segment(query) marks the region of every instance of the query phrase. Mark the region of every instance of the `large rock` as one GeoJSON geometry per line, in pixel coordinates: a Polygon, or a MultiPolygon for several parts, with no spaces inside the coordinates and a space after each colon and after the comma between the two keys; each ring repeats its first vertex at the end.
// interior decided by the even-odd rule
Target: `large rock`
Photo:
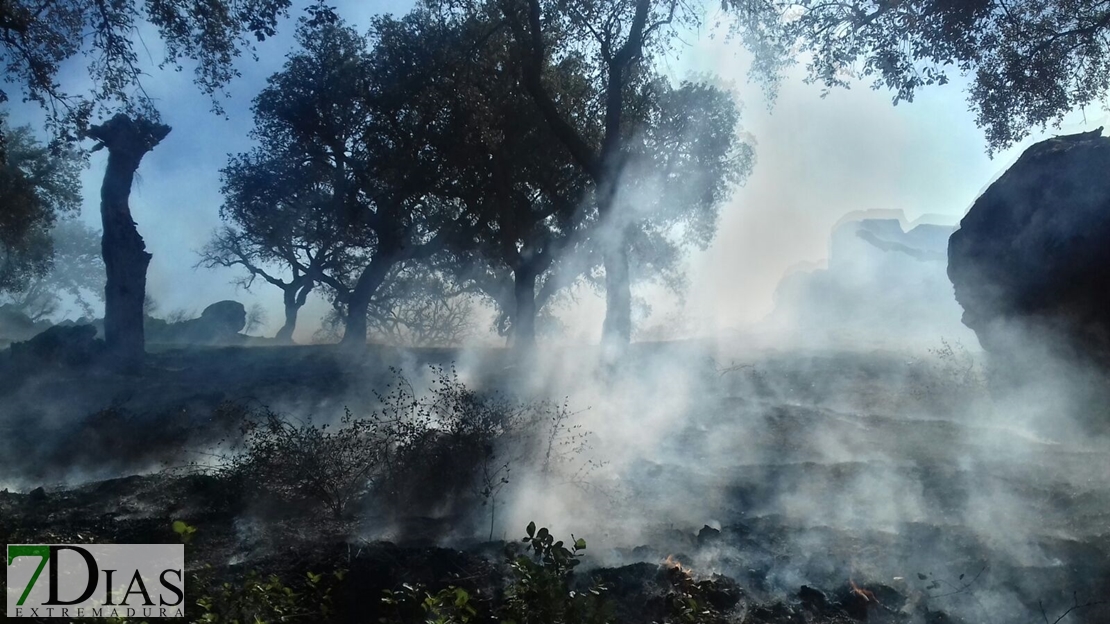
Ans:
{"type": "Polygon", "coordinates": [[[936,347],[941,339],[965,342],[968,347],[974,346],[975,339],[960,322],[961,311],[955,300],[945,271],[947,239],[955,227],[950,225],[921,224],[909,226],[900,211],[870,211],[845,217],[831,232],[827,268],[793,271],[783,278],[775,291],[775,310],[767,322],[798,337],[808,346],[827,344],[831,346],[872,347],[907,346],[936,347]]]}
{"type": "Polygon", "coordinates": [[[203,310],[200,319],[205,324],[210,327],[216,332],[226,334],[237,334],[245,328],[247,315],[245,307],[242,303],[231,300],[224,300],[210,305],[203,310]]]}
{"type": "Polygon", "coordinates": [[[219,345],[242,344],[245,340],[245,336],[239,333],[246,325],[246,310],[242,303],[230,300],[225,300],[210,305],[204,310],[199,318],[169,324],[156,319],[149,319],[146,326],[147,340],[148,344],[172,344],[219,345]]]}
{"type": "Polygon", "coordinates": [[[1031,340],[1042,341],[1056,355],[1072,360],[1078,355],[1088,362],[1110,363],[1110,149],[1110,138],[1103,138],[1099,131],[1049,139],[1027,149],[1013,166],[979,197],[948,242],[948,273],[963,311],[963,323],[975,331],[987,352],[1010,356],[1031,340]]]}

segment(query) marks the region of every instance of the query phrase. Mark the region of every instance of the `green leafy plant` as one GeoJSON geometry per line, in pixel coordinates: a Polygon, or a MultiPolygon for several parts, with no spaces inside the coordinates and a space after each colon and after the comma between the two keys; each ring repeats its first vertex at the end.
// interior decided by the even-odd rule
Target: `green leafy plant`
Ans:
{"type": "Polygon", "coordinates": [[[585,539],[571,537],[569,545],[560,540],[556,540],[547,528],[537,528],[534,522],[529,522],[523,541],[526,545],[526,553],[510,558],[512,581],[507,589],[501,611],[501,621],[505,623],[524,624],[598,623],[609,621],[610,610],[605,599],[606,587],[596,582],[586,591],[575,591],[572,581],[575,568],[581,564],[581,557],[586,548],[585,539]]]}
{"type": "Polygon", "coordinates": [[[176,534],[183,544],[189,544],[193,538],[197,531],[197,528],[181,520],[177,520],[172,523],[172,528],[175,534],[176,534]]]}
{"type": "Polygon", "coordinates": [[[387,608],[388,615],[383,621],[411,622],[420,621],[426,624],[467,624],[478,619],[478,611],[472,603],[470,594],[465,589],[454,586],[447,587],[434,594],[428,592],[420,585],[403,584],[400,590],[394,591],[384,590],[382,601],[387,608]]]}
{"type": "Polygon", "coordinates": [[[342,581],[346,571],[337,570],[329,575],[308,572],[298,589],[285,583],[276,575],[264,576],[252,570],[241,583],[226,582],[214,587],[197,600],[196,604],[201,611],[201,616],[191,621],[200,624],[267,624],[297,620],[310,621],[327,621],[332,614],[332,593],[334,582],[342,581]]]}

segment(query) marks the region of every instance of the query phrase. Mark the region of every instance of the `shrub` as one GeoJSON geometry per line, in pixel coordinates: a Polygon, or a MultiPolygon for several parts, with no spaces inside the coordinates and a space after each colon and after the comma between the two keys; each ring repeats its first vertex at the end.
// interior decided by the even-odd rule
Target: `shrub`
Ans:
{"type": "Polygon", "coordinates": [[[949,412],[964,406],[984,394],[986,390],[986,382],[983,370],[972,353],[958,341],[952,342],[942,338],[938,347],[928,349],[929,359],[914,362],[910,370],[909,386],[909,395],[925,407],[941,413],[949,412]]]}
{"type": "MultiPolygon", "coordinates": [[[[322,508],[338,519],[343,517],[353,500],[371,499],[394,514],[455,514],[479,507],[489,510],[489,536],[493,538],[499,495],[509,483],[514,465],[523,464],[544,475],[569,465],[568,458],[585,450],[588,433],[566,422],[571,415],[566,403],[514,401],[500,395],[480,394],[465,385],[453,367],[432,367],[430,389],[420,394],[398,369],[391,369],[393,379],[377,397],[379,405],[368,417],[356,417],[347,409],[337,426],[291,421],[267,409],[254,411],[244,419],[242,449],[223,460],[221,474],[243,487],[247,497],[274,501],[294,510],[322,508]]],[[[581,481],[593,463],[570,473],[570,482],[581,481]]]]}
{"type": "Polygon", "coordinates": [[[252,570],[241,583],[224,583],[213,587],[196,601],[202,615],[194,620],[198,624],[233,624],[243,622],[258,624],[292,621],[328,621],[332,614],[332,583],[344,580],[344,571],[338,570],[328,576],[308,572],[301,586],[296,588],[285,583],[276,575],[263,576],[252,570]]]}
{"type": "Polygon", "coordinates": [[[599,624],[610,621],[612,609],[607,600],[605,587],[596,583],[586,591],[575,590],[574,570],[580,563],[586,544],[584,540],[573,538],[569,545],[555,539],[547,528],[537,528],[534,522],[528,525],[523,541],[526,545],[524,553],[507,556],[511,575],[501,601],[493,605],[488,604],[476,605],[467,590],[451,585],[434,594],[417,585],[404,584],[396,591],[385,591],[382,600],[386,610],[385,624],[433,623],[438,624],[464,624],[480,620],[498,622],[505,624],[599,624]]]}
{"type": "Polygon", "coordinates": [[[382,600],[387,615],[381,620],[385,623],[394,622],[402,623],[409,622],[421,622],[425,624],[467,624],[478,620],[478,612],[472,603],[470,595],[466,590],[455,586],[449,586],[434,594],[428,592],[420,585],[403,584],[396,592],[389,590],[384,590],[382,600]]]}
{"type": "Polygon", "coordinates": [[[232,457],[224,466],[226,472],[250,494],[274,497],[280,502],[301,507],[310,502],[320,503],[336,518],[341,517],[350,501],[368,490],[373,483],[387,441],[379,434],[375,421],[356,419],[346,410],[338,428],[308,423],[293,424],[267,408],[247,419],[243,426],[244,448],[242,453],[232,457]]]}
{"type": "Polygon", "coordinates": [[[533,521],[528,525],[523,542],[527,544],[525,553],[510,560],[512,579],[505,595],[501,620],[521,624],[599,623],[608,621],[611,610],[604,599],[605,587],[596,583],[585,592],[574,591],[572,581],[574,570],[581,562],[580,558],[586,547],[585,540],[572,537],[569,547],[562,541],[557,541],[546,527],[537,530],[533,521]]]}

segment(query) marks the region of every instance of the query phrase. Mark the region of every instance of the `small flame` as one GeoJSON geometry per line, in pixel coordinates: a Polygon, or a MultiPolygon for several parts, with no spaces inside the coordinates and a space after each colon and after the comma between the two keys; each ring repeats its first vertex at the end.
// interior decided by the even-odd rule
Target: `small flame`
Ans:
{"type": "Polygon", "coordinates": [[[873,592],[867,589],[859,587],[851,578],[849,581],[851,588],[851,593],[860,596],[869,603],[879,604],[879,601],[873,592]]]}
{"type": "Polygon", "coordinates": [[[678,571],[687,576],[692,575],[692,569],[684,565],[672,555],[668,555],[664,561],[663,565],[678,571]]]}

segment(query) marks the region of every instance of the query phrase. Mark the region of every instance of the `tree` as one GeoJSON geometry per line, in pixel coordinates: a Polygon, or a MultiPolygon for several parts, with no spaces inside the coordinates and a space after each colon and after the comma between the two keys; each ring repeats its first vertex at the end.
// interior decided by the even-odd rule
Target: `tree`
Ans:
{"type": "MultiPolygon", "coordinates": [[[[224,267],[229,268],[241,267],[247,271],[246,275],[234,279],[235,285],[249,291],[258,277],[278,288],[283,292],[284,323],[275,336],[279,342],[291,343],[300,311],[316,284],[308,270],[303,270],[299,261],[289,263],[290,278],[285,278],[268,269],[270,250],[252,243],[247,232],[224,226],[216,232],[200,252],[201,258],[197,265],[206,268],[224,267]]],[[[308,264],[313,264],[313,258],[309,257],[308,264]]]]}
{"type": "Polygon", "coordinates": [[[134,176],[143,157],[168,135],[171,127],[144,119],[134,120],[123,114],[118,114],[103,124],[90,127],[87,135],[98,141],[93,151],[107,147],[109,156],[101,191],[101,212],[103,228],[102,251],[106,273],[104,332],[108,355],[121,367],[134,370],[141,365],[145,353],[144,312],[146,273],[151,257],[130,213],[129,198],[134,176]]]}
{"type": "MultiPolygon", "coordinates": [[[[397,64],[378,51],[393,44],[390,32],[376,24],[374,50],[368,50],[369,42],[343,23],[330,9],[315,6],[297,28],[298,51],[291,54],[283,70],[273,76],[255,103],[256,135],[264,145],[272,145],[299,168],[294,180],[305,192],[320,193],[334,218],[328,222],[342,242],[349,261],[336,270],[318,272],[313,276],[327,287],[346,313],[345,345],[366,344],[368,311],[376,294],[397,267],[432,256],[444,248],[458,214],[458,206],[431,191],[444,180],[430,151],[448,140],[456,130],[453,120],[444,115],[436,100],[423,96],[434,77],[425,70],[426,65],[408,58],[397,64]]],[[[419,44],[403,51],[416,58],[425,53],[419,44]]]]}
{"type": "MultiPolygon", "coordinates": [[[[139,29],[148,23],[156,30],[163,43],[164,55],[159,66],[180,68],[183,61],[195,62],[195,81],[204,93],[213,96],[213,108],[220,110],[216,97],[237,73],[232,64],[252,39],[262,41],[275,34],[278,19],[286,15],[291,0],[112,0],[6,0],[0,4],[0,56],[5,84],[16,85],[26,99],[43,104],[60,138],[79,139],[94,113],[112,108],[157,121],[157,111],[141,85],[142,70],[136,45],[139,29]],[[58,83],[59,70],[66,61],[85,55],[92,86],[86,94],[73,94],[58,83]]],[[[0,101],[7,99],[7,93],[0,90],[0,101]]]]}
{"type": "Polygon", "coordinates": [[[79,211],[81,200],[79,174],[83,161],[73,149],[50,150],[35,139],[30,127],[8,128],[5,117],[0,113],[0,133],[6,136],[3,158],[0,162],[0,292],[18,292],[27,288],[32,282],[45,276],[50,271],[53,252],[51,232],[58,217],[79,211]]]}
{"type": "Polygon", "coordinates": [[[475,332],[475,296],[463,288],[452,277],[422,263],[411,263],[407,266],[399,267],[370,307],[368,318],[370,336],[389,344],[422,347],[437,347],[458,346],[475,332]]]}
{"type": "MultiPolygon", "coordinates": [[[[461,286],[450,276],[422,263],[410,263],[395,268],[376,295],[368,313],[368,337],[372,340],[395,346],[428,347],[459,346],[475,332],[476,303],[474,294],[461,286]]],[[[346,309],[336,300],[336,304],[324,319],[321,328],[314,337],[317,341],[332,342],[341,338],[343,326],[346,321],[346,309]]]]}
{"type": "Polygon", "coordinates": [[[651,0],[637,0],[633,3],[606,0],[565,3],[546,3],[542,0],[496,0],[500,11],[513,34],[525,86],[554,133],[593,182],[596,209],[607,230],[603,256],[605,270],[606,316],[603,328],[603,342],[618,346],[629,342],[631,334],[631,297],[627,240],[629,226],[616,208],[616,198],[626,158],[625,140],[631,134],[624,118],[626,89],[640,68],[646,45],[670,23],[678,6],[677,0],[669,0],[669,6],[655,6],[651,0]],[[556,53],[583,62],[597,78],[597,96],[602,105],[600,129],[592,121],[585,127],[575,123],[575,118],[554,96],[548,79],[549,65],[559,62],[556,53]]]}
{"type": "Polygon", "coordinates": [[[94,318],[93,302],[104,300],[105,269],[101,258],[100,234],[77,220],[64,219],[57,222],[51,233],[53,255],[50,269],[44,275],[32,277],[26,285],[20,289],[9,293],[4,298],[5,302],[35,321],[56,316],[62,308],[64,296],[68,296],[86,318],[94,318]]]}
{"type": "MultiPolygon", "coordinates": [[[[610,46],[622,38],[621,27],[611,21],[600,34],[577,10],[618,19],[628,7],[551,5],[542,28],[544,36],[540,86],[531,79],[536,69],[533,41],[520,42],[525,30],[510,6],[502,2],[489,6],[449,12],[419,9],[392,26],[397,48],[407,49],[397,37],[419,42],[441,90],[432,93],[445,115],[456,119],[460,132],[435,151],[444,162],[441,174],[453,181],[439,190],[463,205],[468,223],[450,241],[458,276],[491,299],[502,312],[500,321],[508,321],[513,344],[525,350],[535,342],[535,316],[554,295],[590,272],[600,259],[605,267],[608,341],[627,342],[631,325],[631,279],[662,277],[673,287],[681,281],[677,264],[685,244],[707,245],[715,231],[717,212],[729,189],[751,169],[752,150],[737,139],[738,110],[728,93],[700,82],[675,85],[658,77],[634,55],[615,59],[610,46]]],[[[640,35],[626,34],[642,46],[672,18],[660,17],[640,35]]]]}
{"type": "Polygon", "coordinates": [[[282,290],[284,308],[284,323],[275,336],[279,341],[291,343],[299,312],[325,272],[346,276],[355,260],[348,253],[349,244],[344,238],[339,214],[334,210],[326,190],[305,183],[300,165],[280,136],[274,137],[255,132],[262,144],[250,153],[231,157],[222,172],[225,202],[221,208],[221,216],[229,225],[217,231],[202,251],[198,267],[240,267],[246,270],[246,275],[236,280],[237,285],[249,290],[258,278],[282,290]]]}
{"type": "MultiPolygon", "coordinates": [[[[561,289],[571,284],[590,266],[581,253],[595,214],[590,208],[589,181],[551,131],[528,96],[512,57],[508,32],[488,20],[473,17],[452,23],[432,12],[418,9],[401,21],[382,19],[378,25],[379,32],[390,32],[390,46],[378,48],[385,64],[393,54],[404,58],[403,51],[422,46],[428,73],[439,76],[428,94],[447,115],[455,119],[458,130],[434,150],[441,163],[440,174],[447,180],[434,191],[462,206],[466,219],[448,240],[451,261],[438,263],[466,290],[480,292],[502,311],[498,329],[507,331],[515,348],[528,351],[535,343],[535,320],[542,307],[561,289]]],[[[559,96],[571,101],[588,95],[587,80],[572,63],[558,69],[559,96]]]]}
{"type": "MultiPolygon", "coordinates": [[[[551,130],[591,182],[591,192],[599,226],[591,238],[603,261],[606,298],[606,317],[603,329],[603,343],[619,347],[629,342],[632,328],[631,266],[634,241],[657,238],[666,227],[640,205],[631,210],[628,183],[637,184],[629,168],[639,157],[634,153],[653,118],[655,86],[668,87],[653,76],[653,57],[670,45],[677,25],[695,25],[699,18],[690,6],[678,0],[575,0],[571,2],[552,2],[545,0],[496,0],[495,5],[513,38],[514,53],[525,88],[551,130]],[[591,76],[591,97],[580,99],[584,103],[597,103],[581,111],[558,96],[557,67],[575,63],[585,75],[591,76]]],[[[732,165],[742,171],[744,164],[735,158],[732,165]]],[[[733,135],[736,128],[714,128],[733,135]]],[[[716,211],[718,201],[706,204],[716,211]]],[[[733,154],[723,153],[720,158],[729,159],[733,154]]],[[[654,207],[664,204],[648,200],[654,207]]]]}
{"type": "Polygon", "coordinates": [[[808,53],[807,80],[829,88],[849,86],[856,79],[872,80],[875,88],[885,87],[894,92],[893,102],[910,101],[921,87],[946,84],[953,73],[970,77],[968,100],[978,125],[985,131],[988,151],[993,153],[1019,142],[1033,130],[1060,123],[1065,113],[1103,101],[1110,85],[1110,7],[1107,3],[1072,0],[852,0],[828,3],[821,0],[723,0],[735,15],[738,32],[755,54],[753,72],[774,94],[784,68],[793,64],[799,52],[808,53]]]}

